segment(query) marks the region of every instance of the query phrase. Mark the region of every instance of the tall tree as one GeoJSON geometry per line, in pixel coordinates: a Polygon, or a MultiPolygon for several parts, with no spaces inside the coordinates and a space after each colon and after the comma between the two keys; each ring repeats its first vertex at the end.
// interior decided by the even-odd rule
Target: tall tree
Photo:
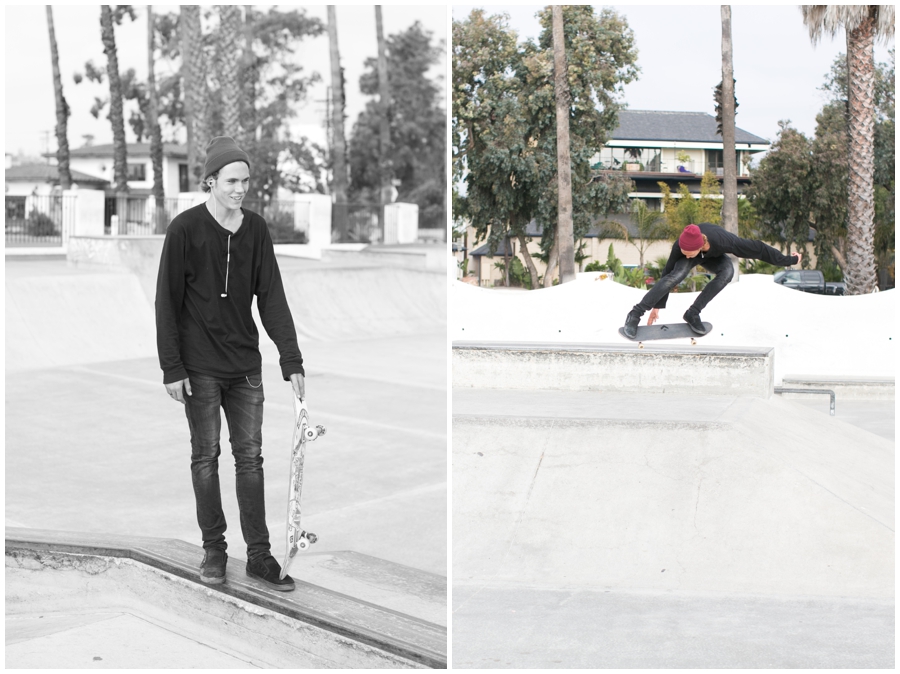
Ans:
{"type": "Polygon", "coordinates": [[[150,152],[153,171],[153,182],[152,193],[155,199],[156,215],[155,233],[163,233],[166,221],[164,202],[165,195],[162,175],[163,169],[163,155],[162,136],[158,118],[158,109],[159,105],[155,74],[155,33],[152,6],[147,5],[148,75],[147,85],[148,95],[148,102],[147,119],[149,128],[148,132],[150,137],[150,152]]]}
{"type": "MultiPolygon", "coordinates": [[[[541,232],[541,257],[550,265],[544,274],[544,284],[552,283],[555,268],[558,212],[557,145],[551,9],[541,11],[542,32],[539,43],[518,43],[516,34],[508,28],[506,16],[486,16],[482,10],[473,10],[465,21],[453,22],[453,102],[454,180],[465,180],[466,193],[457,199],[455,206],[463,206],[478,239],[486,239],[495,251],[507,235],[518,239],[535,286],[538,275],[527,255],[526,226],[535,219],[541,232]]],[[[569,68],[568,77],[571,104],[569,108],[573,238],[582,238],[605,214],[625,209],[631,185],[622,172],[592,175],[589,160],[617,124],[618,97],[622,84],[636,77],[633,35],[624,20],[610,10],[602,10],[598,16],[590,6],[567,6],[563,8],[566,52],[581,68],[569,68]]]]}
{"type": "Polygon", "coordinates": [[[569,114],[570,98],[564,34],[564,20],[561,6],[552,5],[552,37],[554,60],[554,84],[555,96],[558,191],[558,230],[557,234],[560,275],[560,282],[564,283],[576,280],[573,221],[572,216],[572,190],[569,127],[569,114]]]}
{"type": "Polygon", "coordinates": [[[46,5],[46,11],[49,35],[57,121],[56,125],[58,174],[61,189],[65,190],[70,189],[72,182],[69,161],[69,149],[67,137],[67,121],[70,114],[70,110],[63,93],[59,64],[58,46],[55,34],[51,5],[46,5]]]}
{"type": "Polygon", "coordinates": [[[183,100],[184,120],[186,135],[188,171],[191,181],[191,187],[194,188],[200,169],[196,133],[199,111],[196,106],[194,93],[201,87],[199,77],[195,70],[194,52],[201,46],[196,42],[200,29],[200,21],[199,6],[186,5],[180,7],[180,18],[178,24],[180,40],[181,67],[183,100]]]}
{"type": "Polygon", "coordinates": [[[327,26],[330,50],[331,80],[331,143],[330,153],[332,169],[332,191],[334,195],[335,223],[339,238],[343,240],[346,234],[347,222],[348,187],[349,180],[344,122],[345,115],[344,78],[340,62],[335,5],[329,5],[327,26]]]}
{"type": "Polygon", "coordinates": [[[390,85],[387,55],[384,36],[381,5],[375,5],[378,64],[379,106],[380,125],[379,130],[380,164],[381,186],[381,205],[390,203],[391,199],[393,173],[390,158],[391,146],[390,125],[390,112],[391,108],[390,85]]]}
{"type": "Polygon", "coordinates": [[[114,29],[114,24],[120,24],[124,14],[128,14],[134,19],[133,11],[130,6],[117,6],[115,14],[110,6],[102,5],[100,22],[101,26],[101,37],[107,59],[107,76],[109,84],[110,98],[110,109],[109,118],[112,126],[114,150],[114,177],[115,189],[117,193],[125,193],[129,191],[127,171],[127,151],[124,122],[122,87],[119,71],[114,29]]]}
{"type": "Polygon", "coordinates": [[[874,123],[875,119],[874,90],[875,77],[874,44],[876,37],[887,39],[894,35],[894,5],[860,5],[856,6],[802,6],[803,21],[809,30],[810,38],[814,44],[826,33],[834,37],[842,27],[846,32],[849,91],[848,112],[849,151],[848,228],[845,276],[848,294],[865,294],[873,291],[876,286],[876,262],[874,246],[874,123]]]}
{"type": "MultiPolygon", "coordinates": [[[[446,110],[443,103],[441,81],[429,73],[441,58],[444,50],[440,43],[435,44],[432,35],[417,22],[403,31],[385,37],[389,76],[388,80],[392,112],[390,116],[390,154],[387,159],[398,190],[397,200],[417,204],[419,208],[419,223],[422,228],[446,228],[446,110]]],[[[350,197],[352,201],[374,205],[381,204],[382,176],[380,91],[383,79],[379,75],[377,57],[365,61],[366,69],[358,82],[363,95],[371,97],[354,124],[349,141],[350,197]]]]}
{"type": "Polygon", "coordinates": [[[216,57],[215,61],[217,78],[220,89],[222,105],[221,109],[223,134],[236,139],[242,139],[243,135],[240,123],[241,114],[239,61],[241,54],[239,46],[242,38],[240,7],[235,5],[217,6],[220,22],[219,29],[215,36],[216,48],[216,57]]]}
{"type": "MultiPolygon", "coordinates": [[[[724,165],[722,217],[724,228],[733,234],[738,235],[737,188],[737,175],[735,137],[735,99],[733,69],[733,52],[731,22],[731,7],[724,4],[721,8],[722,38],[722,117],[723,161],[724,165]]],[[[738,280],[740,268],[736,257],[730,255],[734,269],[733,283],[738,280]]]]}

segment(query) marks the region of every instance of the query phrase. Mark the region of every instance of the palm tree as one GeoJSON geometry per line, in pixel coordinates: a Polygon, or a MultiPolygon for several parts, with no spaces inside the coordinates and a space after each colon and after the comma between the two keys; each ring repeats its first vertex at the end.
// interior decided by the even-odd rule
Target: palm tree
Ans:
{"type": "Polygon", "coordinates": [[[392,175],[390,156],[390,123],[389,119],[390,105],[390,93],[386,49],[383,31],[381,5],[375,5],[376,21],[376,34],[378,54],[379,106],[379,119],[380,123],[379,144],[381,186],[379,217],[379,227],[384,233],[384,205],[391,201],[392,175]]]}
{"type": "Polygon", "coordinates": [[[150,152],[153,171],[153,184],[152,191],[155,201],[155,233],[162,233],[165,225],[164,191],[162,174],[163,166],[163,153],[161,131],[158,119],[158,111],[159,103],[155,77],[154,59],[155,43],[154,37],[155,33],[152,6],[147,6],[148,73],[148,108],[147,113],[150,141],[150,152]]]}
{"type": "Polygon", "coordinates": [[[241,9],[234,5],[218,6],[220,25],[216,40],[217,48],[216,70],[222,97],[222,117],[224,134],[239,140],[243,134],[240,128],[240,85],[238,77],[238,48],[241,32],[241,9]]]}
{"type": "Polygon", "coordinates": [[[637,232],[637,240],[626,237],[628,242],[635,246],[639,253],[639,267],[644,268],[644,254],[654,240],[664,239],[666,232],[663,213],[656,211],[649,211],[643,199],[636,199],[632,204],[631,220],[637,232]]]}
{"type": "Polygon", "coordinates": [[[562,6],[552,5],[552,26],[554,61],[554,74],[556,109],[558,197],[558,218],[557,233],[560,276],[560,284],[576,280],[573,224],[569,124],[570,97],[564,35],[562,6]]]}
{"type": "Polygon", "coordinates": [[[348,182],[347,149],[344,128],[344,86],[343,71],[340,64],[335,6],[329,5],[327,9],[328,21],[327,26],[330,50],[332,107],[331,117],[332,145],[331,149],[332,167],[332,189],[334,196],[334,215],[335,227],[341,240],[345,238],[347,225],[348,182]]]}
{"type": "MultiPolygon", "coordinates": [[[[738,235],[737,200],[735,130],[735,102],[733,68],[733,53],[731,29],[731,6],[722,5],[721,10],[722,36],[722,87],[721,92],[723,155],[724,170],[723,181],[722,223],[726,231],[738,235]]],[[[737,282],[739,275],[739,268],[736,257],[730,256],[735,271],[732,282],[737,282]]]]}
{"type": "Polygon", "coordinates": [[[115,189],[117,193],[127,193],[129,188],[127,182],[127,153],[124,120],[122,91],[118,65],[114,28],[114,17],[110,6],[101,5],[101,37],[107,59],[107,74],[110,92],[110,109],[109,118],[112,126],[114,147],[114,177],[115,189]]]}
{"type": "Polygon", "coordinates": [[[874,126],[875,115],[874,94],[874,42],[877,37],[886,40],[894,35],[894,5],[860,5],[856,6],[801,6],[804,24],[808,27],[811,41],[815,44],[825,34],[835,36],[841,27],[846,30],[849,91],[848,113],[849,149],[849,165],[847,243],[845,278],[848,294],[864,294],[872,292],[876,287],[876,261],[874,251],[874,126]]]}
{"type": "Polygon", "coordinates": [[[47,4],[46,9],[50,44],[57,119],[56,130],[58,147],[57,152],[58,172],[60,184],[62,190],[70,189],[72,181],[69,163],[69,150],[67,138],[67,119],[70,114],[70,110],[63,94],[62,83],[59,66],[58,46],[56,40],[51,6],[47,4]]]}
{"type": "Polygon", "coordinates": [[[180,29],[182,60],[182,72],[185,114],[185,124],[187,131],[188,159],[188,173],[195,185],[200,181],[206,144],[206,113],[208,89],[206,83],[205,53],[202,44],[202,32],[199,6],[181,6],[180,29]]]}

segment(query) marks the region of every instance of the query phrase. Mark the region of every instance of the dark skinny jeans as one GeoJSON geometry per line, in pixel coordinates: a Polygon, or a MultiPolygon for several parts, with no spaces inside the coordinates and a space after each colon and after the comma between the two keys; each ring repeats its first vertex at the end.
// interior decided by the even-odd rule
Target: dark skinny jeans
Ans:
{"type": "Polygon", "coordinates": [[[221,407],[225,414],[236,471],[236,488],[242,533],[247,547],[248,561],[270,554],[269,534],[265,517],[263,458],[261,453],[264,392],[260,375],[225,379],[189,373],[192,395],[185,395],[185,410],[191,434],[191,473],[196,502],[197,518],[202,534],[204,549],[218,548],[224,551],[227,547],[225,537],[226,523],[222,507],[218,469],[218,458],[220,454],[221,407]]]}
{"type": "Polygon", "coordinates": [[[694,310],[698,313],[704,309],[707,305],[731,280],[734,272],[732,261],[727,255],[704,258],[698,255],[693,258],[683,258],[677,262],[671,272],[657,281],[637,305],[632,308],[641,315],[645,312],[653,309],[657,303],[666,296],[686,278],[695,266],[701,265],[715,277],[703,288],[689,310],[694,310]]]}

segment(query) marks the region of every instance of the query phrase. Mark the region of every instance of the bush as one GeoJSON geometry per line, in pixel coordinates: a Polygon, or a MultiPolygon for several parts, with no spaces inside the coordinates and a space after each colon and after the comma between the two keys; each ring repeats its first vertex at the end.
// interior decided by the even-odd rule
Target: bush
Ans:
{"type": "Polygon", "coordinates": [[[293,213],[289,211],[271,210],[266,215],[266,220],[273,243],[297,243],[304,244],[308,242],[307,232],[294,230],[294,217],[293,213]]]}
{"type": "MultiPolygon", "coordinates": [[[[531,275],[517,256],[511,258],[510,267],[509,280],[510,286],[518,287],[531,288],[531,275]]],[[[505,273],[505,266],[504,262],[496,262],[495,267],[499,269],[501,273],[505,273]]]]}
{"type": "Polygon", "coordinates": [[[59,232],[56,225],[50,216],[33,208],[26,222],[26,233],[31,236],[58,236],[59,232]]]}

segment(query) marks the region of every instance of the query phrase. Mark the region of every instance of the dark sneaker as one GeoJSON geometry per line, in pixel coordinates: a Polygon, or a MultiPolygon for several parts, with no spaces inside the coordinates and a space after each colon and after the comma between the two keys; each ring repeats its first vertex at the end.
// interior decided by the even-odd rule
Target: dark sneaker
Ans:
{"type": "Polygon", "coordinates": [[[637,328],[641,318],[642,314],[633,309],[629,313],[626,319],[623,329],[624,334],[629,338],[632,339],[637,335],[637,328]]]}
{"type": "Polygon", "coordinates": [[[684,315],[683,317],[685,321],[694,332],[700,335],[706,334],[708,330],[703,324],[701,320],[698,312],[689,309],[684,315]]]}
{"type": "Polygon", "coordinates": [[[282,591],[291,591],[295,589],[295,585],[293,580],[288,574],[282,579],[279,578],[281,568],[277,560],[271,555],[265,557],[247,562],[246,570],[247,575],[260,581],[267,586],[275,590],[282,591]]]}
{"type": "Polygon", "coordinates": [[[220,549],[216,548],[212,548],[207,550],[203,560],[200,566],[200,580],[205,583],[210,584],[221,584],[225,581],[227,558],[227,553],[220,549]]]}

